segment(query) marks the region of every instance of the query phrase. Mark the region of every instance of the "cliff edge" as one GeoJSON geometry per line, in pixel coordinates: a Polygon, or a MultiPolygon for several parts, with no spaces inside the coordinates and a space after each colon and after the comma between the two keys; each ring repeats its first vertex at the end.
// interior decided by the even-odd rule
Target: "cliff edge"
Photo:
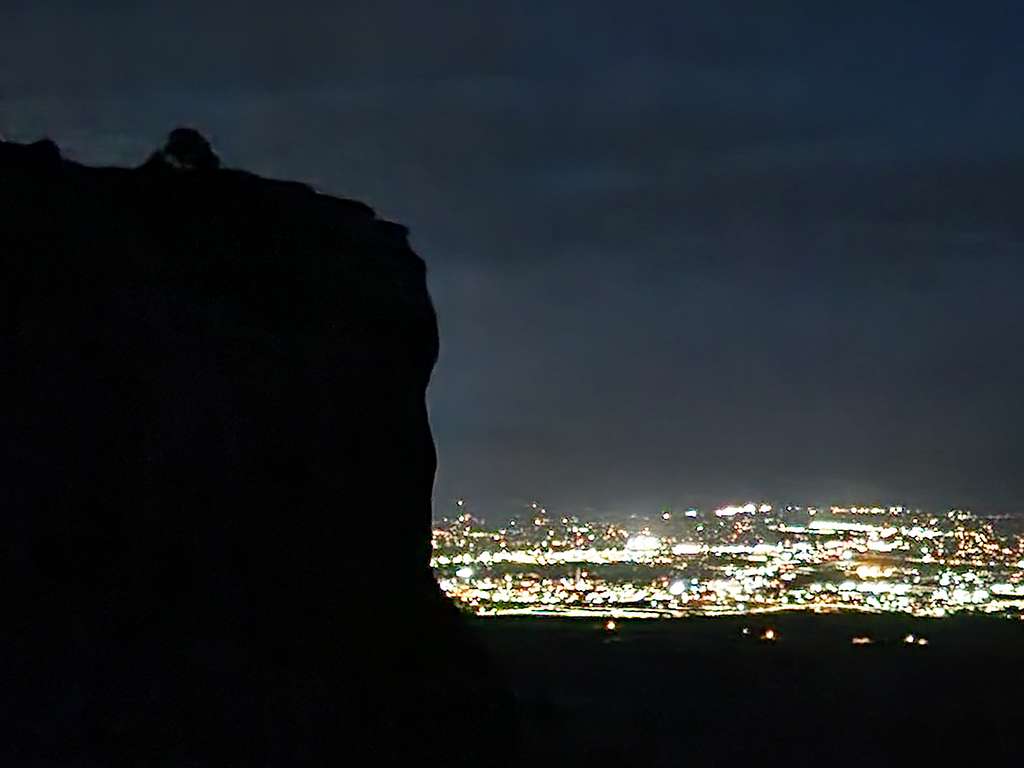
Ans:
{"type": "Polygon", "coordinates": [[[4,624],[0,629],[0,757],[5,765],[280,766],[409,762],[437,757],[451,764],[503,761],[481,753],[507,738],[508,700],[479,647],[439,591],[429,570],[430,500],[436,459],[423,396],[439,349],[436,322],[426,287],[424,262],[409,248],[404,227],[381,220],[364,204],[318,194],[307,186],[222,168],[202,137],[181,129],[141,167],[90,168],[65,160],[54,143],[0,144],[0,341],[6,397],[0,412],[4,624]]]}

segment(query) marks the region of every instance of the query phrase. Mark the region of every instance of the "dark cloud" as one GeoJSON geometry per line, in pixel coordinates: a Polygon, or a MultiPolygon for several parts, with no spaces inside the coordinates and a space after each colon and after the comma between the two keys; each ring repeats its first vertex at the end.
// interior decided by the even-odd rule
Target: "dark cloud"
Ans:
{"type": "Polygon", "coordinates": [[[428,263],[442,326],[443,354],[430,398],[442,461],[437,500],[463,493],[500,512],[534,495],[566,508],[627,508],[773,494],[824,500],[865,496],[1019,509],[1024,492],[1016,465],[1021,454],[1022,322],[1015,308],[1024,268],[1019,189],[1024,172],[1024,107],[1016,94],[1024,72],[1015,51],[1023,20],[1019,4],[861,3],[847,12],[819,2],[634,3],[608,10],[591,3],[292,3],[18,2],[0,30],[0,131],[23,140],[49,133],[79,159],[137,164],[181,121],[204,128],[226,164],[309,181],[325,191],[361,198],[408,226],[428,263]]]}

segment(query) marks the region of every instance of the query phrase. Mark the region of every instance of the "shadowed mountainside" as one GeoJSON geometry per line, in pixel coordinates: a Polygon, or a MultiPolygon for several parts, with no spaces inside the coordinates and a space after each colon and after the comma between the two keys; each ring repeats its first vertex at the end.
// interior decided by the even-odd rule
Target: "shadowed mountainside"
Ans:
{"type": "Polygon", "coordinates": [[[436,321],[426,288],[424,263],[409,248],[404,227],[380,220],[362,203],[319,195],[306,186],[223,169],[199,134],[177,130],[166,147],[137,169],[87,167],[65,160],[53,143],[0,144],[0,335],[6,398],[0,413],[4,625],[0,629],[0,757],[5,765],[297,766],[335,764],[360,752],[379,764],[434,755],[452,761],[480,759],[480,750],[508,737],[509,701],[478,644],[438,590],[429,569],[430,497],[436,460],[423,397],[438,350],[436,321]]]}

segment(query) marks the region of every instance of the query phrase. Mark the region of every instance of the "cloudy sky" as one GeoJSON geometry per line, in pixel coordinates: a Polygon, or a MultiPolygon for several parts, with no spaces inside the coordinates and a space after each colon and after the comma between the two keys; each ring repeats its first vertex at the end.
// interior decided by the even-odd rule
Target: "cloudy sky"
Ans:
{"type": "Polygon", "coordinates": [[[323,191],[358,198],[412,229],[414,245],[428,263],[442,330],[442,356],[429,396],[441,463],[436,496],[439,509],[464,494],[481,514],[504,514],[536,497],[555,509],[642,512],[664,504],[711,504],[762,497],[826,502],[899,500],[930,506],[969,505],[994,511],[1024,510],[1024,324],[1019,297],[1024,277],[1023,8],[1019,3],[869,2],[640,2],[493,2],[292,0],[285,2],[4,0],[0,30],[0,132],[17,141],[51,135],[75,160],[136,165],[179,123],[207,132],[227,164],[313,183],[323,191]]]}

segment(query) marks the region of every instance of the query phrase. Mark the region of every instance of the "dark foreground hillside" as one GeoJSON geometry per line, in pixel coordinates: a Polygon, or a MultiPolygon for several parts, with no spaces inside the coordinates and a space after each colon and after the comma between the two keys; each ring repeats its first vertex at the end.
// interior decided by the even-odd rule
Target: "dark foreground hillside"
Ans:
{"type": "Polygon", "coordinates": [[[480,619],[476,626],[513,681],[523,714],[524,765],[661,766],[999,766],[1019,764],[1024,744],[1024,622],[984,618],[913,620],[891,617],[787,615],[765,619],[735,618],[621,622],[613,634],[593,620],[480,619]],[[767,626],[777,631],[778,641],[770,644],[756,639],[767,626]],[[908,632],[928,639],[927,647],[902,642],[908,632]],[[853,636],[871,636],[875,645],[852,646],[853,636]]]}
{"type": "Polygon", "coordinates": [[[483,652],[436,586],[428,566],[431,490],[436,460],[423,397],[439,347],[423,262],[409,247],[403,227],[381,220],[364,204],[317,194],[308,187],[223,168],[201,136],[180,130],[140,168],[91,168],[67,161],[50,141],[27,145],[0,142],[0,356],[4,399],[0,407],[0,766],[135,767],[391,765],[425,759],[463,765],[507,728],[507,702],[483,652]],[[461,752],[452,752],[445,725],[453,718],[467,724],[461,752]]]}

